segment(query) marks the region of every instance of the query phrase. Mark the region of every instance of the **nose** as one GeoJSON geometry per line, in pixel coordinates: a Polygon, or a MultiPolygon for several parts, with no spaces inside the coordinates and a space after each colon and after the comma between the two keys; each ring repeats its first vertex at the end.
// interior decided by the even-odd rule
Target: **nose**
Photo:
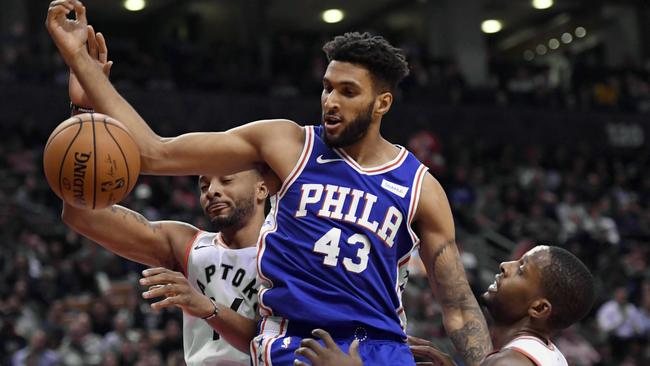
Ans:
{"type": "Polygon", "coordinates": [[[517,263],[514,261],[511,261],[507,262],[502,262],[499,267],[502,274],[507,275],[509,271],[509,267],[511,267],[513,263],[517,263]]]}
{"type": "Polygon", "coordinates": [[[333,90],[328,93],[324,91],[323,100],[323,108],[325,112],[332,111],[338,111],[339,107],[339,102],[338,93],[335,91],[337,90],[333,90]]]}
{"type": "Polygon", "coordinates": [[[208,200],[212,200],[215,196],[219,197],[223,194],[222,190],[223,186],[220,183],[218,179],[212,179],[206,193],[206,197],[208,200]]]}

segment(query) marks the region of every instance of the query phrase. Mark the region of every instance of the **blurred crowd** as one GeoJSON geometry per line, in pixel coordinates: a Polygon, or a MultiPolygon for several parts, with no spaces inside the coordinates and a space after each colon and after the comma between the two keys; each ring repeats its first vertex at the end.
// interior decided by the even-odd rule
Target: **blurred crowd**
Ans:
{"type": "MultiPolygon", "coordinates": [[[[568,51],[555,53],[538,61],[509,63],[489,62],[487,83],[479,87],[471,87],[455,60],[429,57],[425,46],[411,41],[399,42],[400,36],[392,37],[405,52],[411,66],[411,75],[401,87],[402,97],[407,100],[424,101],[430,104],[469,104],[526,105],[575,110],[617,110],[639,112],[650,112],[650,60],[641,66],[631,63],[614,68],[604,66],[597,54],[575,55],[568,51]]],[[[200,90],[250,93],[283,97],[299,95],[318,95],[321,90],[321,76],[326,65],[321,47],[330,36],[274,33],[267,51],[255,47],[182,36],[176,31],[162,43],[155,46],[140,44],[135,40],[107,34],[110,59],[116,62],[110,79],[121,89],[165,90],[200,90]]],[[[17,22],[8,32],[0,35],[0,82],[49,83],[63,85],[67,79],[67,70],[45,32],[29,33],[23,24],[17,22]]]]}

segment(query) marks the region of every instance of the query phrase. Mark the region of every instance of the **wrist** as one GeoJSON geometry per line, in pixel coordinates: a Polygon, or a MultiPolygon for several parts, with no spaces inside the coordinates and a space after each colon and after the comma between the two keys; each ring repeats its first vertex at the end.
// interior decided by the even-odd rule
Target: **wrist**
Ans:
{"type": "Polygon", "coordinates": [[[75,115],[83,113],[95,113],[94,109],[89,107],[78,105],[70,101],[71,115],[75,115]]]}
{"type": "Polygon", "coordinates": [[[209,298],[208,299],[211,305],[211,309],[209,314],[205,316],[201,317],[204,320],[209,320],[214,318],[218,315],[219,311],[218,307],[216,303],[216,302],[209,298]]]}

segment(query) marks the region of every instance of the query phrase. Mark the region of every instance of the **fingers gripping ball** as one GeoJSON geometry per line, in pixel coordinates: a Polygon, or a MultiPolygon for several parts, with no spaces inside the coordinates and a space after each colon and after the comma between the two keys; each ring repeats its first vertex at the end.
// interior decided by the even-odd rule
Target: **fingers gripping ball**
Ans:
{"type": "Polygon", "coordinates": [[[54,192],[67,203],[78,208],[100,209],[120,201],[133,189],[140,171],[140,152],[135,142],[124,125],[111,117],[96,113],[87,113],[74,116],[63,122],[51,133],[44,150],[44,169],[48,183],[54,192]]]}

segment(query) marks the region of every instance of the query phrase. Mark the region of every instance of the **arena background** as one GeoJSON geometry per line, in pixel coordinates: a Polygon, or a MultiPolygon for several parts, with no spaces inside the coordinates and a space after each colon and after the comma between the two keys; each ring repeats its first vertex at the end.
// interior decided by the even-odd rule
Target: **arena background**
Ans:
{"type": "MultiPolygon", "coordinates": [[[[492,280],[499,261],[517,257],[536,242],[564,246],[585,261],[596,278],[598,297],[591,314],[582,322],[554,339],[573,365],[650,365],[650,272],[648,268],[650,229],[650,184],[648,136],[650,112],[650,2],[646,0],[556,0],[548,9],[542,0],[394,0],[348,1],[285,0],[148,0],[144,9],[129,12],[119,0],[86,0],[90,23],[107,37],[114,84],[161,135],[226,129],[258,118],[284,117],[306,124],[319,122],[320,78],[326,64],[320,48],[324,41],[345,30],[378,32],[406,51],[412,74],[401,87],[396,103],[383,124],[383,133],[392,140],[411,148],[430,168],[446,190],[454,211],[458,241],[473,289],[479,295],[492,280]],[[625,324],[608,324],[604,315],[599,323],[598,311],[618,290],[622,304],[631,303],[625,324]],[[334,8],[344,11],[342,22],[324,23],[321,12],[334,8]],[[502,29],[495,33],[482,33],[483,20],[501,20],[502,29]]],[[[45,350],[38,365],[183,365],[180,311],[151,312],[136,283],[141,266],[119,258],[66,229],[59,218],[61,203],[49,189],[42,173],[42,148],[51,130],[69,115],[67,71],[43,26],[48,2],[43,0],[3,0],[0,21],[0,365],[19,365],[18,356],[45,350]]],[[[197,204],[195,178],[143,176],[125,204],[153,220],[163,218],[183,220],[210,229],[197,204]]],[[[414,264],[405,298],[410,334],[430,339],[450,353],[439,311],[420,267],[414,264]]],[[[493,22],[485,30],[495,30],[493,22]]]]}

